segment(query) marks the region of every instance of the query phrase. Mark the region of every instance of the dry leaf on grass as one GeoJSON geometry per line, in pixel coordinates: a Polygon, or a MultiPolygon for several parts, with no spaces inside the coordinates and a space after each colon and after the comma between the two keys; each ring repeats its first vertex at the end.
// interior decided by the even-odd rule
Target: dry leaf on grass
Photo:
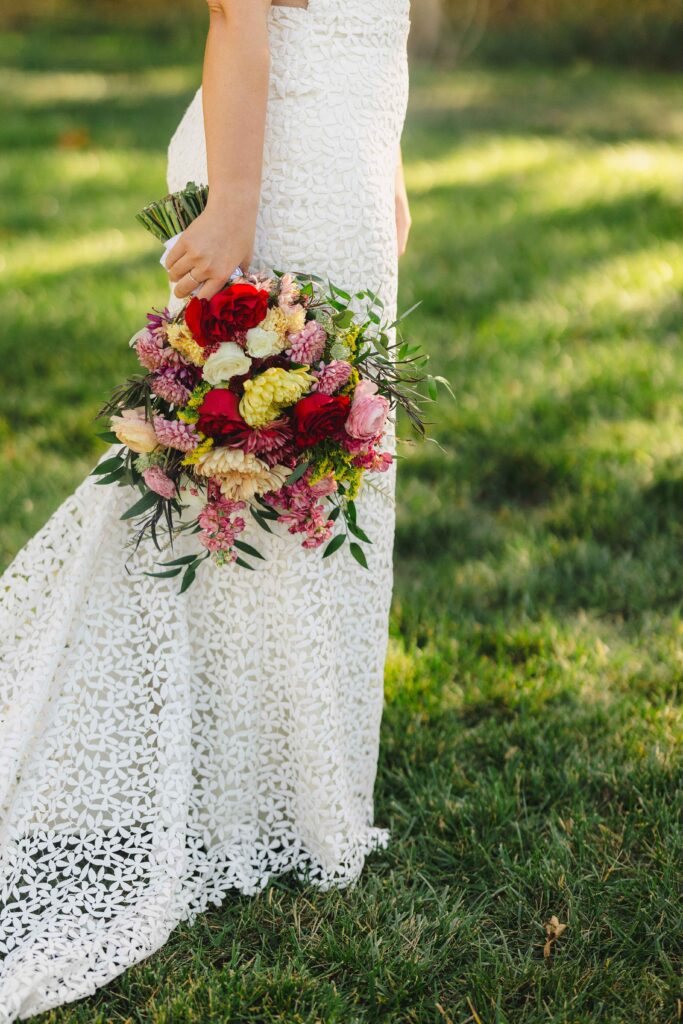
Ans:
{"type": "Polygon", "coordinates": [[[561,923],[556,915],[552,915],[549,920],[545,925],[545,929],[547,938],[543,948],[543,952],[544,958],[550,958],[553,943],[562,936],[567,927],[567,924],[561,923]]]}

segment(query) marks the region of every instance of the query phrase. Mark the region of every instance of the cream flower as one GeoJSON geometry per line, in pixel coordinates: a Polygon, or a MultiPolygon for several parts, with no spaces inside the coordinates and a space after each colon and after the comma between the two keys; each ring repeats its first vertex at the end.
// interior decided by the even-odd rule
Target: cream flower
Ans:
{"type": "Polygon", "coordinates": [[[301,305],[295,305],[286,317],[286,333],[293,334],[300,332],[304,328],[306,321],[306,313],[305,308],[301,305]]]}
{"type": "Polygon", "coordinates": [[[256,456],[241,449],[217,448],[205,454],[199,459],[195,470],[198,475],[217,480],[224,496],[236,501],[248,501],[256,495],[279,489],[292,471],[283,466],[277,465],[271,468],[256,456]]]}
{"type": "Polygon", "coordinates": [[[287,318],[283,312],[277,307],[271,307],[263,321],[258,326],[267,331],[273,331],[277,333],[282,351],[286,346],[287,318]]]}
{"type": "Polygon", "coordinates": [[[214,386],[227,382],[234,376],[246,374],[251,366],[251,360],[245,353],[241,347],[234,342],[224,342],[219,347],[206,361],[203,370],[203,376],[205,381],[214,386]]]}
{"type": "Polygon", "coordinates": [[[123,411],[121,416],[112,416],[111,421],[111,429],[116,435],[119,441],[138,454],[146,454],[155,450],[159,443],[152,423],[145,419],[145,411],[143,407],[135,409],[128,409],[123,411]]]}
{"type": "Polygon", "coordinates": [[[281,339],[278,333],[273,330],[267,330],[260,326],[248,330],[246,337],[247,338],[246,347],[247,351],[252,357],[262,359],[277,354],[282,350],[281,339]]]}

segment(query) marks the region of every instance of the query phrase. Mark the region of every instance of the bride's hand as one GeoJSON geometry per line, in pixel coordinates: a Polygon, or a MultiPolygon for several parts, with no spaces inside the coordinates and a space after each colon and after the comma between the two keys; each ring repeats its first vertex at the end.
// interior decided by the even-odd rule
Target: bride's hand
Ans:
{"type": "Polygon", "coordinates": [[[170,280],[175,285],[174,294],[180,299],[186,298],[198,289],[196,293],[199,298],[210,299],[225,286],[238,265],[247,274],[250,265],[253,251],[255,214],[253,201],[243,200],[238,203],[234,201],[214,206],[209,202],[205,210],[193,221],[170,251],[166,264],[170,280]]]}

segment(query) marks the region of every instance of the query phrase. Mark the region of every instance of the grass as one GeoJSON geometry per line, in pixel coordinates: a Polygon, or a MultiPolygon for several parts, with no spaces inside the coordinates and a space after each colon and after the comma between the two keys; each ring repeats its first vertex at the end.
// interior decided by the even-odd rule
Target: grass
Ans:
{"type": "MultiPolygon", "coordinates": [[[[254,900],[238,897],[175,934],[163,950],[90,999],[40,1017],[42,1023],[193,1022],[476,1024],[673,1024],[681,1019],[681,678],[683,671],[683,408],[681,403],[683,299],[683,78],[587,70],[479,70],[417,71],[404,147],[416,226],[403,274],[402,305],[424,299],[411,324],[458,393],[436,413],[435,432],[444,448],[407,448],[402,462],[393,612],[376,817],[394,832],[391,848],[372,859],[354,891],[321,895],[283,878],[254,900]],[[545,925],[553,914],[569,926],[544,958],[545,925]]],[[[130,363],[124,342],[164,291],[154,243],[133,222],[133,212],[163,189],[164,146],[198,78],[197,53],[186,39],[171,36],[156,49],[145,36],[92,31],[79,37],[38,31],[30,38],[0,36],[6,79],[0,120],[2,216],[0,455],[3,565],[86,473],[98,450],[91,417],[130,363]]]]}

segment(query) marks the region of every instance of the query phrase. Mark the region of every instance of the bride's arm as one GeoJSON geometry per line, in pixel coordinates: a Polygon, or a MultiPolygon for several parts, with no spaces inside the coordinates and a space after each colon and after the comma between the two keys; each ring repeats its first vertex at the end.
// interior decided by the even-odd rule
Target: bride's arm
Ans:
{"type": "Polygon", "coordinates": [[[208,0],[210,19],[203,74],[203,102],[208,165],[209,198],[206,210],[190,225],[169,255],[167,266],[177,297],[185,298],[197,287],[196,282],[204,282],[198,296],[208,299],[218,292],[238,265],[248,269],[252,254],[260,194],[269,69],[267,15],[271,0],[208,0]]]}
{"type": "Polygon", "coordinates": [[[398,252],[399,257],[405,253],[412,223],[409,202],[405,182],[402,155],[400,149],[396,172],[395,192],[396,204],[396,217],[398,252]]]}

